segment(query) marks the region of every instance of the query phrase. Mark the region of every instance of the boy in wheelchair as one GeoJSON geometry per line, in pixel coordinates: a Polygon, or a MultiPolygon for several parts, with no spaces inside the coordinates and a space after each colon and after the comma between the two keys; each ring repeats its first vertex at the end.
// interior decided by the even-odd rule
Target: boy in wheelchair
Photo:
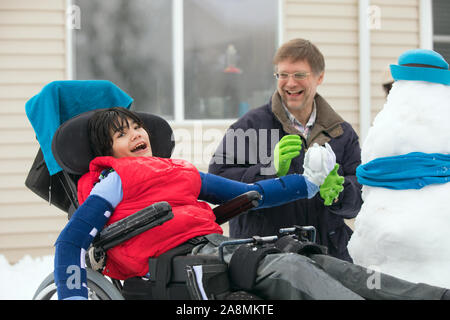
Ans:
{"type": "MultiPolygon", "coordinates": [[[[325,183],[328,187],[320,195],[329,201],[335,199],[342,190],[343,178],[338,176],[334,153],[329,147],[312,146],[307,153],[317,152],[320,161],[305,161],[305,175],[290,175],[276,179],[266,180],[253,184],[247,184],[200,172],[191,164],[186,161],[154,157],[148,132],[138,115],[124,108],[116,107],[96,112],[88,121],[90,145],[96,158],[90,162],[89,169],[78,181],[78,197],[81,204],[59,236],[56,243],[54,275],[59,299],[86,299],[88,295],[86,282],[85,259],[86,251],[99,231],[103,228],[140,210],[155,202],[166,201],[172,206],[173,218],[109,250],[104,274],[116,279],[127,279],[133,277],[143,277],[149,273],[149,257],[156,257],[193,239],[201,237],[202,243],[195,248],[196,254],[208,254],[217,252],[217,242],[226,240],[209,205],[197,200],[204,200],[214,204],[220,204],[248,191],[257,190],[262,196],[258,208],[275,206],[302,198],[311,198],[318,192],[321,185],[325,183]],[[74,267],[80,270],[82,287],[71,286],[68,280],[74,267]]],[[[279,253],[267,255],[260,261],[253,291],[261,297],[272,299],[300,299],[305,298],[328,299],[362,299],[357,295],[327,274],[309,258],[298,254],[279,253]],[[313,285],[311,279],[319,279],[313,285]]],[[[228,263],[234,250],[228,250],[225,259],[228,263]]]]}

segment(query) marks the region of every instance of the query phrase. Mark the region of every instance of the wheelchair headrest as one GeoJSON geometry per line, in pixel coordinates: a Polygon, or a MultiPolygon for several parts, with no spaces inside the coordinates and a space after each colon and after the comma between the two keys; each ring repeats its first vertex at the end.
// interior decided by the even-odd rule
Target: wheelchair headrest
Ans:
{"type": "MultiPolygon", "coordinates": [[[[71,174],[82,175],[89,170],[89,163],[94,157],[89,141],[88,122],[90,118],[97,110],[85,112],[66,121],[58,128],[53,137],[52,142],[52,152],[55,159],[62,169],[71,174]]],[[[175,143],[173,137],[173,132],[167,121],[158,116],[141,112],[136,112],[143,121],[150,134],[150,141],[153,155],[157,157],[166,158],[170,158],[174,148],[175,143]]]]}
{"type": "Polygon", "coordinates": [[[52,138],[58,127],[66,121],[80,114],[91,110],[118,106],[129,108],[133,102],[132,98],[112,82],[104,80],[62,80],[60,81],[53,81],[44,86],[41,91],[26,102],[25,108],[26,114],[34,130],[44,157],[45,163],[51,176],[62,170],[54,158],[51,148],[52,138]]]}

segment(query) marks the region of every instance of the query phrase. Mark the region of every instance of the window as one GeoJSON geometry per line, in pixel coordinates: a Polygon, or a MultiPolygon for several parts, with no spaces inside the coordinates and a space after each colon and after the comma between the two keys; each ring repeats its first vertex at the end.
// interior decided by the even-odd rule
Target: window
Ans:
{"type": "Polygon", "coordinates": [[[185,117],[191,119],[206,118],[236,118],[243,114],[250,106],[257,107],[267,102],[273,92],[274,86],[272,60],[276,45],[277,7],[277,2],[272,0],[184,0],[184,67],[185,89],[185,117]]]}
{"type": "Polygon", "coordinates": [[[433,49],[438,52],[449,62],[450,60],[450,1],[446,0],[433,0],[433,39],[433,49]]]}
{"type": "Polygon", "coordinates": [[[80,80],[89,79],[103,79],[112,81],[135,99],[133,105],[136,110],[144,110],[161,115],[170,119],[174,113],[173,107],[172,54],[171,36],[172,38],[171,2],[166,0],[154,0],[150,1],[142,0],[78,0],[73,3],[80,7],[81,18],[80,29],[75,29],[73,33],[74,42],[75,78],[80,80]]]}
{"type": "Polygon", "coordinates": [[[168,119],[222,119],[237,118],[250,108],[255,108],[267,102],[275,89],[275,82],[272,77],[273,69],[271,61],[277,45],[277,0],[132,0],[73,0],[80,9],[81,17],[80,29],[73,29],[74,49],[74,79],[104,79],[112,81],[133,97],[135,110],[152,112],[168,119]],[[182,28],[174,27],[177,8],[181,8],[182,28]],[[181,76],[184,90],[177,90],[176,81],[181,76]],[[182,55],[176,53],[176,47],[182,48],[182,55]]]}

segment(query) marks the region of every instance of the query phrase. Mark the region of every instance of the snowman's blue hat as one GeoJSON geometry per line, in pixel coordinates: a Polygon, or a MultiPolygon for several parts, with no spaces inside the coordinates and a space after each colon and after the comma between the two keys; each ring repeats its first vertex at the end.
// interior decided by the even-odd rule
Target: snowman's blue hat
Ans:
{"type": "Polygon", "coordinates": [[[441,55],[433,50],[419,49],[405,51],[398,59],[398,65],[391,64],[390,67],[391,73],[394,80],[424,81],[438,83],[446,85],[450,85],[450,74],[449,65],[441,55]]]}

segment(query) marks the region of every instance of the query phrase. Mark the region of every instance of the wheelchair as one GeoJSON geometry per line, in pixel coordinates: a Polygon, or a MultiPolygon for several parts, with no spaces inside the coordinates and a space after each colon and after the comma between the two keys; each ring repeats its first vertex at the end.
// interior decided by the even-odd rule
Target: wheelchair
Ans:
{"type": "MultiPolygon", "coordinates": [[[[148,280],[137,278],[121,281],[114,279],[108,279],[100,273],[103,266],[93,268],[91,261],[96,261],[107,258],[107,250],[141,233],[170,219],[172,214],[170,205],[164,201],[152,205],[130,216],[107,227],[95,238],[86,258],[87,268],[87,282],[90,299],[124,299],[124,296],[132,299],[149,298],[148,294],[141,292],[147,286],[148,280]]],[[[50,186],[51,194],[38,193],[43,197],[68,213],[69,219],[79,205],[77,199],[77,182],[81,175],[88,171],[89,162],[93,157],[88,144],[79,142],[87,142],[87,127],[80,128],[78,119],[90,117],[95,111],[88,111],[63,123],[54,134],[52,141],[52,152],[56,160],[63,170],[50,178],[52,182],[50,186]]],[[[138,112],[150,132],[150,138],[154,156],[166,158],[171,156],[174,146],[172,138],[172,129],[164,119],[154,115],[138,112]]],[[[237,197],[232,200],[213,209],[218,224],[226,223],[231,218],[256,206],[260,197],[259,193],[252,191],[237,197]]],[[[190,295],[185,286],[186,278],[185,267],[182,257],[175,257],[173,272],[173,283],[167,284],[168,289],[172,287],[178,288],[167,298],[180,299],[189,299],[190,295]]],[[[33,299],[51,299],[56,293],[56,287],[54,283],[53,274],[49,274],[37,289],[33,299]]],[[[32,168],[46,166],[41,150],[39,150],[32,168]]],[[[33,188],[32,176],[28,176],[26,183],[28,187],[33,188]]],[[[202,257],[191,257],[191,263],[206,259],[202,257]]],[[[212,261],[216,261],[218,257],[207,257],[212,261]]]]}
{"type": "MultiPolygon", "coordinates": [[[[109,249],[170,219],[173,215],[170,205],[166,202],[158,202],[108,226],[98,233],[86,254],[88,298],[92,300],[132,300],[143,299],[204,300],[209,299],[232,300],[260,300],[261,298],[252,292],[254,278],[246,276],[242,271],[242,262],[252,261],[255,267],[259,260],[267,254],[282,252],[287,252],[305,255],[312,258],[321,268],[366,299],[381,299],[398,298],[388,293],[367,290],[359,284],[365,284],[371,275],[365,268],[327,256],[327,248],[316,243],[314,226],[294,226],[280,230],[281,237],[261,237],[255,236],[249,239],[232,239],[222,242],[218,248],[219,255],[196,255],[190,254],[193,248],[205,241],[204,237],[198,237],[161,255],[155,259],[149,257],[149,277],[134,277],[124,280],[112,279],[102,274],[109,249]],[[223,252],[228,245],[236,248],[229,263],[224,263],[223,252]],[[196,269],[199,265],[203,267],[203,283],[207,290],[199,285],[196,269]]],[[[88,171],[90,161],[94,158],[89,146],[87,135],[87,121],[77,121],[90,117],[94,110],[114,106],[100,105],[84,112],[80,107],[76,115],[58,124],[54,134],[46,138],[51,140],[51,153],[62,170],[50,176],[42,149],[49,146],[41,143],[42,134],[39,142],[41,146],[35,158],[25,183],[28,188],[42,198],[67,213],[69,219],[78,207],[77,188],[78,179],[88,171]]],[[[173,132],[169,124],[163,118],[143,112],[138,112],[149,132],[153,155],[162,158],[170,158],[174,148],[173,132]]],[[[219,225],[244,212],[256,207],[261,195],[255,191],[250,191],[214,208],[213,212],[219,225]]],[[[450,291],[421,284],[416,285],[387,275],[381,275],[400,291],[409,293],[399,298],[426,299],[450,299],[450,291]]],[[[52,272],[41,283],[33,296],[33,300],[46,300],[55,299],[57,290],[52,272]]],[[[78,81],[57,82],[54,86],[71,86],[78,81]]],[[[114,84],[107,82],[100,85],[117,89],[114,84]]],[[[64,104],[57,107],[64,110],[64,104]]]]}

